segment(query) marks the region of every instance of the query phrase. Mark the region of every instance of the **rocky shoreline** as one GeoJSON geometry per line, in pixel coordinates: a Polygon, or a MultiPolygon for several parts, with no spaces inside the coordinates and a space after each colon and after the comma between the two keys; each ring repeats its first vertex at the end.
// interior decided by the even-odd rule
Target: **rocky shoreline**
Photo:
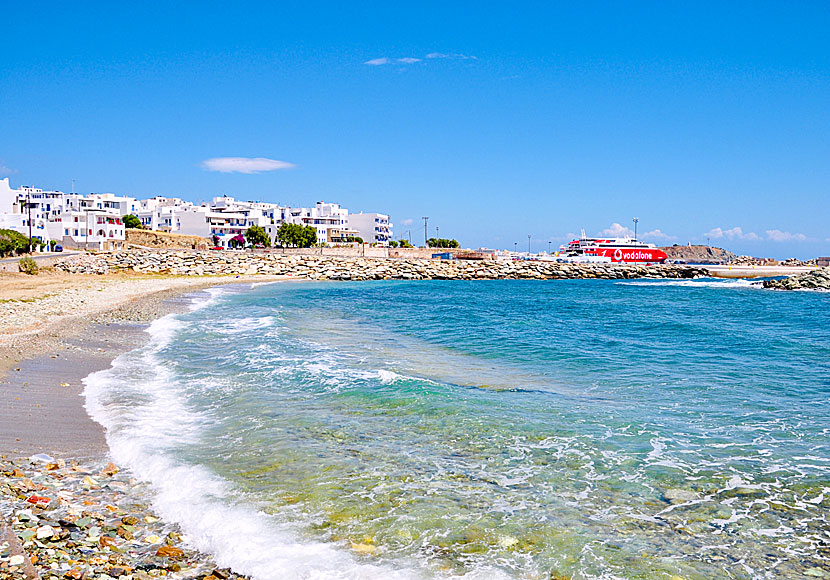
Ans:
{"type": "Polygon", "coordinates": [[[141,484],[122,472],[112,463],[101,466],[81,465],[39,454],[27,459],[12,460],[0,457],[0,512],[11,532],[0,536],[0,579],[59,579],[77,580],[100,579],[144,580],[163,577],[199,580],[236,580],[244,577],[219,567],[208,557],[187,547],[187,541],[178,528],[163,521],[152,512],[143,500],[148,494],[141,484]]]}
{"type": "Polygon", "coordinates": [[[616,279],[645,278],[691,278],[708,275],[705,269],[686,265],[575,264],[538,261],[451,260],[365,258],[285,255],[272,252],[131,250],[106,253],[74,256],[57,263],[55,267],[68,273],[103,274],[122,271],[189,276],[218,275],[270,275],[289,276],[315,280],[416,280],[429,279],[452,280],[496,279],[616,279]]]}
{"type": "Polygon", "coordinates": [[[765,288],[780,290],[825,290],[830,291],[830,267],[826,267],[821,269],[783,279],[766,280],[763,284],[765,288]]]}

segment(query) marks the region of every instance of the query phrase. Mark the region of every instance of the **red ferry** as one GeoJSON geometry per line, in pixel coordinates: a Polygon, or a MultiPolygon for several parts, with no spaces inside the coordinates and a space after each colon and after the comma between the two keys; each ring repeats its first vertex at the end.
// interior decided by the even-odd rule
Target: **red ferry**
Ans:
{"type": "Polygon", "coordinates": [[[667,258],[667,254],[652,244],[643,243],[633,238],[589,238],[584,236],[572,241],[560,248],[559,256],[577,258],[584,257],[586,261],[602,261],[630,263],[663,263],[667,258]]]}

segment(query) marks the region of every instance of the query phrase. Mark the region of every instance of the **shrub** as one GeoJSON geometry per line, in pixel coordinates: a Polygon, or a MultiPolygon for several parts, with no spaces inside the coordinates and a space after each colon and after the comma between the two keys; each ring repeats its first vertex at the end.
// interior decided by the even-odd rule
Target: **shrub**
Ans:
{"type": "Polygon", "coordinates": [[[29,256],[25,256],[19,260],[19,271],[31,275],[38,275],[38,268],[37,264],[33,258],[29,256]]]}
{"type": "MultiPolygon", "coordinates": [[[[0,229],[0,257],[8,255],[19,254],[23,253],[27,251],[29,242],[26,236],[13,230],[5,229],[0,229]]],[[[38,241],[34,240],[35,245],[38,241]]]]}

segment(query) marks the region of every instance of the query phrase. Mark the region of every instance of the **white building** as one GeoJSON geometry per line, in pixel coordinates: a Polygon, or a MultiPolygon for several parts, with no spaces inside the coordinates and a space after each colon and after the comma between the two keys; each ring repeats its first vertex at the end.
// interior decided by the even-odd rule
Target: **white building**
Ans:
{"type": "Polygon", "coordinates": [[[342,230],[349,230],[348,212],[347,208],[341,208],[339,204],[320,201],[312,208],[287,208],[285,222],[315,227],[318,243],[329,243],[331,239],[336,239],[342,230]]]}
{"type": "Polygon", "coordinates": [[[392,238],[392,225],[389,220],[389,215],[377,213],[361,213],[357,214],[349,214],[348,218],[350,227],[358,232],[357,234],[365,243],[376,244],[380,246],[388,246],[389,242],[392,238]]]}
{"type": "Polygon", "coordinates": [[[137,201],[133,198],[116,196],[112,194],[68,194],[58,191],[45,191],[41,189],[25,186],[11,190],[8,178],[0,181],[0,227],[7,227],[28,236],[30,223],[32,236],[48,244],[51,240],[68,247],[79,247],[104,250],[123,247],[125,236],[121,216],[137,207],[137,201]]]}

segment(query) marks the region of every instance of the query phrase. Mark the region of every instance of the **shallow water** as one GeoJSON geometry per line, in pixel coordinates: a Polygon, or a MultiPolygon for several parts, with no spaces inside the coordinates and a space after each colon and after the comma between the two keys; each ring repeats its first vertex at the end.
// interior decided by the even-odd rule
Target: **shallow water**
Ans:
{"type": "Polygon", "coordinates": [[[152,324],[150,345],[117,358],[112,369],[87,378],[87,404],[92,415],[106,426],[113,455],[154,486],[158,511],[182,524],[193,545],[216,554],[219,563],[262,578],[516,577],[625,578],[785,578],[830,572],[830,439],[830,294],[769,292],[742,281],[448,281],[274,284],[214,290],[199,297],[191,313],[164,318],[152,324]]]}

